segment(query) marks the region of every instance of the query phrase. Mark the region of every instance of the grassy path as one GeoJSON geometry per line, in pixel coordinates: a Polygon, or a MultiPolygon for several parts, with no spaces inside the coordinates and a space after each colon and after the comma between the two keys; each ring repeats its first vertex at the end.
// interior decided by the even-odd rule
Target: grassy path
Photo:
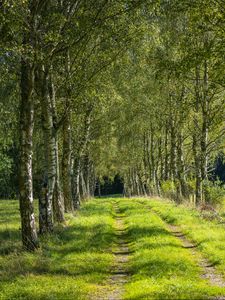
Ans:
{"type": "Polygon", "coordinates": [[[118,202],[114,202],[115,222],[115,245],[113,251],[114,256],[115,256],[114,260],[114,264],[111,271],[113,275],[110,277],[109,284],[112,288],[108,295],[106,299],[112,300],[117,299],[122,299],[124,292],[124,284],[127,283],[129,275],[128,270],[129,255],[130,253],[129,246],[129,242],[127,238],[127,230],[125,226],[124,221],[125,215],[121,213],[118,202]]]}
{"type": "MultiPolygon", "coordinates": [[[[218,273],[213,263],[212,263],[205,257],[202,254],[197,248],[198,248],[198,244],[188,239],[185,233],[182,232],[182,228],[180,226],[172,225],[164,221],[169,232],[179,239],[181,242],[183,247],[187,249],[190,249],[191,253],[195,258],[197,263],[202,269],[203,275],[202,273],[202,278],[208,279],[209,280],[211,285],[215,285],[221,287],[225,287],[225,279],[222,275],[218,273]]],[[[143,201],[139,202],[144,204],[146,209],[149,209],[149,206],[143,201]]],[[[151,210],[152,213],[156,213],[155,211],[151,210]]]]}
{"type": "Polygon", "coordinates": [[[171,233],[181,240],[183,247],[191,249],[191,251],[192,255],[196,257],[196,260],[198,264],[202,269],[203,273],[202,278],[208,279],[211,285],[215,285],[221,287],[225,287],[225,279],[221,276],[223,275],[219,274],[213,264],[209,262],[209,260],[203,257],[197,250],[197,245],[192,242],[186,238],[185,234],[182,232],[180,227],[172,225],[167,226],[171,233]]]}
{"type": "Polygon", "coordinates": [[[202,220],[197,213],[183,207],[176,207],[170,202],[142,199],[106,198],[108,199],[95,199],[83,204],[82,208],[75,216],[67,215],[68,222],[67,226],[57,228],[56,233],[42,240],[42,248],[35,254],[22,252],[20,248],[18,205],[17,201],[0,201],[0,300],[19,299],[32,299],[36,300],[47,299],[107,300],[176,299],[225,299],[225,289],[222,276],[225,272],[225,241],[224,237],[225,229],[222,225],[215,224],[202,220]]]}
{"type": "MultiPolygon", "coordinates": [[[[198,263],[198,255],[193,257],[192,248],[182,246],[183,242],[169,231],[166,223],[161,218],[161,217],[150,211],[138,200],[133,199],[129,200],[125,200],[121,203],[127,216],[127,223],[129,230],[130,239],[134,241],[133,247],[134,253],[130,259],[130,272],[133,274],[130,281],[126,286],[126,290],[125,299],[223,299],[225,293],[225,289],[215,284],[211,284],[209,280],[203,276],[204,274],[202,268],[198,263]]],[[[140,201],[148,205],[152,201],[144,200],[140,201]]]]}
{"type": "Polygon", "coordinates": [[[173,226],[178,226],[185,236],[189,240],[197,246],[198,251],[200,251],[205,258],[209,261],[211,265],[215,266],[215,269],[225,277],[225,224],[221,224],[216,221],[208,221],[202,218],[199,212],[193,209],[182,206],[177,206],[173,203],[169,201],[147,200],[140,200],[143,201],[167,223],[173,226]]]}

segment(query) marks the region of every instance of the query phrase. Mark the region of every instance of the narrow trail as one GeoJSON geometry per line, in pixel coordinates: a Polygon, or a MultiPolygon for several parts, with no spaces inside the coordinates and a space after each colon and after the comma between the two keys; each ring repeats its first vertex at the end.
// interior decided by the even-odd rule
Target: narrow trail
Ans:
{"type": "MultiPolygon", "coordinates": [[[[159,214],[154,211],[149,207],[145,205],[144,206],[145,208],[149,210],[154,214],[158,216],[163,221],[166,226],[167,230],[175,237],[181,241],[182,243],[183,248],[187,249],[192,252],[191,253],[199,267],[201,267],[202,271],[202,278],[208,280],[209,282],[212,286],[225,287],[225,281],[222,275],[218,273],[215,267],[204,257],[203,256],[198,249],[197,250],[198,245],[189,240],[186,236],[182,231],[182,229],[178,226],[172,225],[167,223],[159,214]]],[[[225,300],[225,296],[219,296],[215,298],[212,299],[217,300],[225,300]]]]}
{"type": "Polygon", "coordinates": [[[112,251],[115,256],[115,260],[114,265],[111,271],[112,274],[110,278],[109,283],[112,289],[105,299],[112,300],[121,300],[124,292],[124,284],[128,282],[129,277],[128,266],[130,250],[129,247],[129,242],[127,239],[127,230],[125,226],[124,221],[125,215],[122,214],[117,203],[114,204],[115,218],[115,249],[112,251]]]}
{"type": "MultiPolygon", "coordinates": [[[[132,233],[132,228],[139,228],[138,225],[139,219],[136,219],[135,223],[129,226],[129,231],[127,225],[130,220],[132,213],[126,219],[126,216],[119,201],[112,201],[113,209],[114,226],[113,230],[114,234],[112,238],[113,242],[110,246],[109,251],[114,257],[114,262],[111,267],[109,276],[105,283],[100,288],[96,295],[96,297],[92,295],[90,300],[120,300],[124,299],[124,294],[130,295],[129,284],[135,283],[135,279],[131,276],[143,268],[145,271],[145,265],[141,266],[141,261],[138,260],[138,266],[133,271],[133,265],[135,258],[132,254],[136,251],[135,240],[132,233]]],[[[143,215],[148,217],[148,212],[157,216],[160,226],[169,233],[170,238],[172,241],[172,236],[181,242],[179,244],[174,242],[179,249],[186,249],[181,251],[181,256],[185,255],[191,259],[191,255],[193,258],[194,268],[196,271],[196,280],[199,280],[199,284],[203,284],[201,278],[205,280],[205,284],[213,288],[214,287],[225,288],[225,281],[222,275],[220,275],[214,265],[213,265],[204,256],[199,249],[199,245],[190,240],[180,226],[171,225],[164,220],[162,216],[151,208],[148,204],[141,201],[135,201],[144,208],[143,215]],[[201,271],[199,272],[196,266],[198,266],[201,271]]],[[[225,295],[222,293],[216,292],[212,295],[201,299],[221,300],[225,300],[225,295]]],[[[154,295],[149,288],[149,295],[154,296],[154,295]]],[[[164,284],[162,281],[162,288],[168,288],[164,284]]],[[[154,276],[154,258],[153,261],[153,278],[154,276]]],[[[146,219],[146,222],[151,222],[151,220],[146,219]]],[[[142,294],[142,290],[137,292],[138,293],[142,294]]],[[[150,280],[151,278],[151,272],[149,272],[150,280]]],[[[148,228],[151,232],[151,227],[147,227],[148,228]]],[[[149,268],[151,269],[151,264],[149,264],[149,268]]],[[[179,275],[179,266],[178,268],[178,277],[179,275]]],[[[161,268],[159,264],[157,268],[161,268]]],[[[173,274],[177,274],[175,270],[173,274]]],[[[160,290],[156,292],[160,294],[160,290]]],[[[179,257],[179,250],[177,253],[179,257]]],[[[136,293],[132,291],[133,295],[136,293]]],[[[143,231],[143,237],[145,232],[143,231]]],[[[170,292],[168,289],[168,295],[170,292]]],[[[157,230],[155,234],[157,235],[157,230]]],[[[148,237],[148,232],[146,234],[148,237]]],[[[186,284],[185,279],[184,282],[186,284]]]]}

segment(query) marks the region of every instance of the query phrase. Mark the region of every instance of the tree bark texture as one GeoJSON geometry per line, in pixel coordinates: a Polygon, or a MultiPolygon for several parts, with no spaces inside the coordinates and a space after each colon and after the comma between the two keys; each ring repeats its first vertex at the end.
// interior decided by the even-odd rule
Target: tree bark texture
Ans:
{"type": "Polygon", "coordinates": [[[71,138],[71,119],[70,112],[69,112],[66,117],[63,124],[63,147],[62,168],[62,174],[63,192],[64,198],[65,212],[69,212],[73,210],[72,194],[71,183],[71,155],[72,151],[71,138]]]}
{"type": "Polygon", "coordinates": [[[42,66],[41,74],[40,78],[42,79],[41,84],[41,97],[42,119],[43,132],[45,144],[45,168],[43,178],[42,187],[40,195],[39,203],[40,213],[39,217],[40,227],[40,233],[51,232],[53,229],[53,197],[55,186],[57,169],[56,152],[55,134],[54,130],[53,121],[52,106],[49,91],[49,70],[42,66]]]}
{"type": "Polygon", "coordinates": [[[20,110],[20,152],[19,175],[19,196],[20,204],[21,224],[22,242],[24,247],[28,250],[32,251],[38,247],[38,241],[35,222],[34,209],[33,205],[32,166],[32,158],[33,154],[32,150],[33,144],[32,137],[33,139],[34,111],[34,107],[32,94],[34,85],[34,70],[32,65],[26,59],[22,58],[21,65],[21,76],[20,87],[21,91],[20,110]]]}

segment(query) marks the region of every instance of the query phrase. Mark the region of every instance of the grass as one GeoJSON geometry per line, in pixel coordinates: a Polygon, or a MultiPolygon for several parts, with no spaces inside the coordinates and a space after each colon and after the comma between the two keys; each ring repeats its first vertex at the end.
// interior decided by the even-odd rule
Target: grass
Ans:
{"type": "Polygon", "coordinates": [[[198,248],[202,253],[211,263],[215,265],[216,269],[225,276],[225,224],[221,224],[216,221],[208,221],[202,218],[200,214],[197,210],[185,207],[181,205],[177,206],[174,202],[168,201],[150,200],[152,201],[147,201],[148,205],[156,212],[167,222],[174,225],[179,225],[190,240],[197,244],[198,244],[198,248]]]}
{"type": "Polygon", "coordinates": [[[114,257],[111,251],[115,246],[115,223],[113,205],[114,201],[118,203],[120,214],[125,216],[124,221],[127,228],[127,240],[131,241],[130,246],[131,251],[128,269],[130,274],[129,281],[125,286],[125,292],[124,299],[136,300],[140,299],[209,299],[221,295],[225,295],[225,289],[209,285],[208,281],[201,278],[202,272],[190,250],[182,247],[181,241],[169,233],[163,220],[172,224],[181,226],[190,239],[200,242],[199,251],[207,255],[211,261],[216,262],[219,270],[224,273],[224,249],[224,228],[220,225],[202,220],[196,211],[181,206],[177,207],[172,203],[167,201],[117,198],[101,198],[84,202],[81,209],[74,217],[71,213],[67,215],[67,226],[57,228],[54,234],[41,239],[42,248],[33,254],[22,251],[20,242],[18,201],[0,200],[0,235],[1,239],[0,250],[0,299],[35,299],[75,299],[79,300],[86,299],[101,299],[106,297],[108,291],[114,287],[109,285],[110,271],[114,263],[114,257]],[[146,206],[151,207],[157,214],[148,210],[146,206]]]}
{"type": "Polygon", "coordinates": [[[126,285],[126,292],[125,299],[206,299],[225,294],[225,290],[214,286],[210,286],[208,282],[201,278],[202,271],[198,266],[190,250],[182,247],[180,240],[170,234],[167,230],[165,224],[160,217],[146,209],[142,204],[138,203],[140,201],[145,204],[151,201],[132,199],[132,201],[125,200],[120,204],[127,217],[127,225],[129,229],[129,239],[134,241],[133,247],[134,253],[131,258],[130,263],[130,271],[132,275],[130,282],[126,285]]]}
{"type": "Polygon", "coordinates": [[[93,295],[97,293],[99,285],[108,278],[109,269],[113,262],[113,255],[109,252],[113,242],[113,219],[111,202],[101,199],[85,203],[82,208],[76,216],[67,215],[68,225],[66,228],[58,228],[54,234],[47,237],[41,241],[42,247],[36,254],[23,252],[21,249],[19,228],[18,201],[0,201],[0,226],[1,244],[0,249],[1,253],[0,260],[1,279],[0,294],[0,299],[88,299],[90,293],[93,295]]]}

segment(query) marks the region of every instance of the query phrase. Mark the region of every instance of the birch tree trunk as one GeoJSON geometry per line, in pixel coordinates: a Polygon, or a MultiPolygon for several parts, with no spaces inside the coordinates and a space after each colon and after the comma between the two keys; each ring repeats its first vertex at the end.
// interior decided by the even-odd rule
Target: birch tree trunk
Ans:
{"type": "Polygon", "coordinates": [[[157,193],[157,189],[156,174],[156,169],[155,152],[155,133],[153,128],[151,125],[150,147],[150,155],[151,173],[151,179],[153,186],[153,194],[157,193]]]}
{"type": "Polygon", "coordinates": [[[179,191],[178,191],[181,197],[186,197],[186,186],[184,173],[185,171],[183,153],[183,140],[182,142],[183,137],[181,132],[178,133],[177,151],[177,175],[179,182],[180,187],[179,191]]]}
{"type": "Polygon", "coordinates": [[[144,133],[143,140],[143,160],[144,176],[144,180],[143,184],[146,195],[150,194],[149,193],[148,182],[149,181],[148,174],[148,166],[147,149],[147,142],[146,133],[144,133]]]}
{"type": "Polygon", "coordinates": [[[202,123],[201,142],[201,171],[202,181],[204,181],[207,177],[208,166],[207,151],[208,135],[209,127],[208,122],[209,124],[209,105],[208,86],[208,68],[207,61],[205,61],[204,64],[204,70],[203,89],[203,93],[202,106],[201,104],[202,110],[202,123]]]}
{"type": "Polygon", "coordinates": [[[63,124],[63,147],[62,168],[62,172],[63,192],[64,198],[65,212],[69,212],[73,210],[72,194],[71,183],[71,155],[72,151],[71,138],[71,117],[70,112],[69,112],[66,117],[63,124]]]}
{"type": "Polygon", "coordinates": [[[165,134],[164,149],[164,154],[165,152],[164,157],[164,178],[162,179],[167,180],[168,180],[169,176],[168,158],[168,130],[167,125],[168,127],[168,121],[166,124],[165,134]]]}
{"type": "Polygon", "coordinates": [[[81,167],[80,176],[80,192],[81,198],[82,200],[86,198],[87,192],[86,187],[86,183],[84,178],[84,174],[82,169],[81,167]]]}
{"type": "Polygon", "coordinates": [[[175,181],[173,180],[175,179],[177,174],[176,163],[176,135],[175,124],[174,120],[171,119],[170,130],[170,135],[171,141],[170,139],[171,144],[170,155],[170,174],[171,180],[175,181]]]}
{"type": "Polygon", "coordinates": [[[64,212],[64,199],[61,188],[60,179],[59,159],[58,148],[58,142],[56,138],[56,178],[54,193],[53,198],[53,213],[54,221],[61,223],[65,221],[64,212]]]}
{"type": "Polygon", "coordinates": [[[80,194],[80,183],[81,173],[80,175],[81,168],[81,164],[79,156],[77,159],[73,158],[73,164],[72,173],[73,171],[72,178],[72,189],[73,201],[73,205],[74,209],[78,209],[80,206],[81,195],[80,194]]]}
{"type": "Polygon", "coordinates": [[[90,194],[89,175],[89,159],[86,158],[86,165],[84,161],[86,156],[85,152],[88,153],[88,147],[90,131],[91,117],[92,107],[86,111],[84,123],[84,129],[81,140],[80,139],[79,147],[76,152],[74,150],[73,157],[73,161],[74,166],[73,168],[72,185],[73,205],[74,209],[79,208],[81,198],[85,198],[86,196],[90,194]]]}
{"type": "Polygon", "coordinates": [[[195,134],[194,133],[193,140],[193,150],[195,166],[195,175],[196,179],[195,188],[195,199],[196,205],[200,204],[202,200],[202,184],[201,171],[199,158],[197,150],[198,146],[197,145],[197,138],[195,134]]]}
{"type": "Polygon", "coordinates": [[[83,176],[84,180],[85,190],[84,198],[86,199],[90,198],[90,162],[89,155],[88,153],[84,156],[83,161],[83,176]]]}
{"type": "Polygon", "coordinates": [[[53,127],[52,130],[55,146],[55,160],[56,168],[55,173],[56,171],[55,178],[55,184],[53,198],[53,215],[54,221],[60,223],[65,221],[64,212],[64,199],[61,186],[60,166],[59,159],[58,138],[58,130],[59,130],[57,122],[58,119],[57,114],[56,102],[55,89],[52,76],[52,75],[51,71],[49,75],[50,78],[48,87],[49,89],[49,93],[51,104],[52,119],[52,123],[53,127]]]}
{"type": "Polygon", "coordinates": [[[45,145],[45,167],[43,179],[41,195],[39,201],[40,213],[39,224],[40,233],[51,232],[53,229],[53,212],[52,208],[53,202],[53,197],[56,180],[56,170],[57,166],[56,159],[56,151],[55,134],[53,125],[53,121],[52,108],[48,85],[49,83],[49,71],[43,66],[40,74],[41,82],[41,97],[42,119],[43,130],[45,145]]]}
{"type": "Polygon", "coordinates": [[[200,132],[198,132],[199,130],[199,123],[198,118],[201,94],[200,91],[200,68],[201,67],[197,66],[195,72],[195,111],[196,115],[194,117],[194,124],[193,124],[195,129],[193,132],[193,137],[192,135],[193,142],[192,147],[194,159],[195,169],[195,176],[196,180],[195,189],[195,199],[196,205],[200,204],[202,200],[202,186],[201,165],[201,161],[200,163],[201,158],[199,154],[200,149],[199,142],[199,138],[200,132]]]}
{"type": "Polygon", "coordinates": [[[35,59],[32,57],[30,52],[35,51],[34,33],[37,25],[37,17],[36,19],[37,10],[33,2],[31,0],[28,4],[28,13],[26,23],[26,30],[23,35],[23,39],[22,43],[24,48],[25,53],[21,58],[21,66],[20,91],[21,95],[20,102],[20,113],[19,117],[20,123],[20,135],[19,142],[20,146],[19,161],[19,170],[18,174],[19,184],[19,197],[21,221],[21,225],[22,243],[26,250],[33,251],[39,246],[37,235],[34,211],[33,198],[33,178],[32,169],[33,147],[34,108],[33,98],[34,84],[34,77],[35,59]],[[25,52],[29,49],[28,53],[25,52]]]}
{"type": "MultiPolygon", "coordinates": [[[[28,250],[32,251],[38,248],[38,243],[35,220],[33,202],[33,190],[32,163],[32,158],[33,154],[32,150],[33,146],[33,136],[34,114],[33,96],[32,96],[34,84],[34,69],[30,62],[22,57],[21,64],[21,76],[20,87],[21,91],[20,110],[20,151],[19,174],[19,196],[20,206],[21,224],[22,242],[24,247],[28,250]]],[[[27,41],[24,39],[24,43],[26,46],[27,41]]]]}
{"type": "MultiPolygon", "coordinates": [[[[62,177],[63,189],[64,199],[65,211],[68,212],[72,211],[73,209],[72,188],[71,183],[72,179],[71,174],[71,169],[72,159],[71,161],[72,150],[71,121],[71,109],[69,109],[65,117],[63,124],[63,147],[62,168],[62,177]]],[[[71,75],[71,63],[70,52],[71,51],[67,50],[66,63],[65,61],[66,72],[69,79],[71,75]]],[[[66,106],[68,107],[70,106],[71,98],[71,86],[69,82],[67,88],[67,93],[66,106]]]]}

